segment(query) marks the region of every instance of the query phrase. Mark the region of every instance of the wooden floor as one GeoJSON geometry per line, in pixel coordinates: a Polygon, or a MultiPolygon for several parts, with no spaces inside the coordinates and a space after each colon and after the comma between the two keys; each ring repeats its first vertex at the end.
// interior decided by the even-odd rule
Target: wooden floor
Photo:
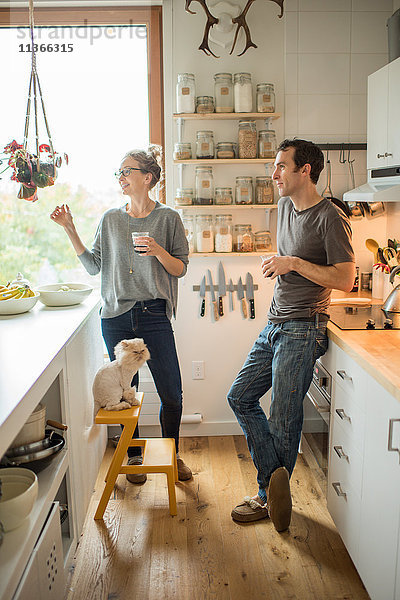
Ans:
{"type": "Polygon", "coordinates": [[[314,473],[300,454],[291,482],[293,513],[290,530],[279,535],[268,519],[251,524],[235,524],[230,517],[231,508],[246,495],[253,495],[257,491],[254,467],[242,436],[187,438],[182,439],[181,454],[194,473],[193,481],[177,483],[178,517],[169,517],[165,475],[150,475],[145,485],[128,484],[124,476],[119,476],[114,494],[110,500],[103,521],[93,521],[93,515],[102,490],[104,474],[114,449],[107,449],[75,559],[75,570],[69,587],[68,600],[212,600],[292,600],[367,600],[368,596],[326,509],[326,501],[314,473]]]}

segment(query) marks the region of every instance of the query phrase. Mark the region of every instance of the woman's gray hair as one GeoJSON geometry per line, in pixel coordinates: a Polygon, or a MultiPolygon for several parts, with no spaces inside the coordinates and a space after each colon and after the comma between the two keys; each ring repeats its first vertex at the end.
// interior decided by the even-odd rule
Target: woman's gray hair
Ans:
{"type": "Polygon", "coordinates": [[[150,145],[147,151],[138,149],[127,152],[123,158],[123,160],[129,157],[137,161],[142,170],[151,174],[152,176],[152,180],[150,186],[151,190],[161,180],[162,174],[162,147],[158,145],[150,145]]]}

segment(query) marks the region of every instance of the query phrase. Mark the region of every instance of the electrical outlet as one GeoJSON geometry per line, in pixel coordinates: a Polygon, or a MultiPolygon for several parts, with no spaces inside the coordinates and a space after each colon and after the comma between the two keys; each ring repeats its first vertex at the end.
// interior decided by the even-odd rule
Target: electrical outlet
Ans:
{"type": "Polygon", "coordinates": [[[197,380],[204,379],[204,361],[192,361],[192,379],[197,380]]]}

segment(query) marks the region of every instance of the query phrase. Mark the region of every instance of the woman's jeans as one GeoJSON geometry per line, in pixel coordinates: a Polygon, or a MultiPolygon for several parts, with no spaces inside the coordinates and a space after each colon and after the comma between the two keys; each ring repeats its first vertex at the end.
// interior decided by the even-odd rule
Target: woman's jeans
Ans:
{"type": "Polygon", "coordinates": [[[315,360],[326,352],[328,344],[326,329],[326,321],[320,323],[317,316],[310,321],[293,320],[278,324],[268,323],[254,344],[242,368],[236,378],[228,394],[228,401],[245,435],[252,458],[258,472],[259,497],[266,502],[266,489],[273,471],[284,465],[291,476],[296,461],[303,420],[303,400],[310,386],[315,360]],[[260,404],[259,399],[272,387],[270,414],[268,420],[260,404]]]}
{"type": "MultiPolygon", "coordinates": [[[[138,301],[132,309],[125,313],[116,317],[101,320],[102,332],[111,361],[115,359],[114,349],[117,343],[124,339],[143,338],[149,350],[151,356],[148,363],[161,403],[159,418],[163,437],[174,438],[178,453],[179,433],[182,410],[182,388],[181,377],[172,327],[165,310],[166,304],[165,300],[156,299],[145,301],[138,301]]],[[[129,447],[128,456],[140,455],[141,451],[139,447],[129,447]]],[[[138,373],[133,377],[132,384],[138,390],[139,378],[138,373]]],[[[139,437],[138,426],[133,437],[139,437]]]]}

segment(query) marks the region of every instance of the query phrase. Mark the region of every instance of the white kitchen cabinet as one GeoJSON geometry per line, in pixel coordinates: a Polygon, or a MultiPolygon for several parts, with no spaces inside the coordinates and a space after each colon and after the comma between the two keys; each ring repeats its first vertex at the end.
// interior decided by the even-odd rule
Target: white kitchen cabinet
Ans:
{"type": "Polygon", "coordinates": [[[367,136],[368,140],[367,151],[367,169],[374,169],[396,165],[400,165],[400,113],[399,109],[400,87],[400,58],[386,65],[368,77],[368,101],[367,136]]]}

